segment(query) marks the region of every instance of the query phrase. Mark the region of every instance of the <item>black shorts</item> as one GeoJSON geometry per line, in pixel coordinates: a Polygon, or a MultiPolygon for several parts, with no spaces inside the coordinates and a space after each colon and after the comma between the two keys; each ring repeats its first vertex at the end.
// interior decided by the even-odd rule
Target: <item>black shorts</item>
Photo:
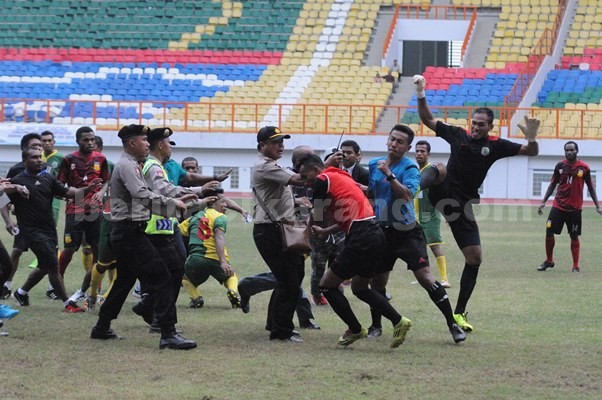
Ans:
{"type": "Polygon", "coordinates": [[[397,259],[403,260],[407,265],[407,269],[414,271],[429,266],[428,256],[425,238],[421,228],[417,224],[411,229],[404,229],[402,230],[391,227],[387,227],[383,228],[387,245],[385,253],[381,263],[378,269],[379,273],[391,271],[397,259]]]}
{"type": "Polygon", "coordinates": [[[429,189],[429,199],[431,202],[443,216],[448,223],[453,234],[455,241],[460,249],[470,246],[481,244],[479,230],[472,207],[473,201],[460,200],[456,199],[449,195],[449,190],[446,190],[445,181],[442,185],[434,186],[429,189]]]}
{"type": "Polygon", "coordinates": [[[87,214],[67,214],[65,219],[64,240],[64,247],[74,248],[76,250],[80,247],[83,241],[84,233],[87,244],[93,247],[97,247],[99,242],[100,234],[100,225],[103,217],[101,213],[87,214]]]}
{"type": "Polygon", "coordinates": [[[24,234],[20,232],[14,237],[13,245],[13,249],[16,249],[22,251],[20,252],[25,252],[29,250],[28,241],[25,234],[24,234]]]}
{"type": "Polygon", "coordinates": [[[343,279],[349,279],[357,275],[367,278],[372,277],[375,273],[377,268],[380,263],[380,258],[384,251],[385,247],[385,238],[381,229],[375,219],[363,221],[356,221],[352,223],[350,230],[346,237],[344,245],[339,255],[337,255],[330,268],[337,276],[343,279]]]}
{"type": "Polygon", "coordinates": [[[58,269],[58,240],[56,232],[36,231],[26,232],[28,246],[37,257],[38,263],[37,269],[48,271],[58,269]]]}
{"type": "Polygon", "coordinates": [[[566,224],[569,235],[574,236],[581,236],[582,214],[581,210],[571,211],[564,211],[554,207],[551,208],[546,224],[546,232],[548,235],[553,234],[561,234],[563,226],[566,224]]]}

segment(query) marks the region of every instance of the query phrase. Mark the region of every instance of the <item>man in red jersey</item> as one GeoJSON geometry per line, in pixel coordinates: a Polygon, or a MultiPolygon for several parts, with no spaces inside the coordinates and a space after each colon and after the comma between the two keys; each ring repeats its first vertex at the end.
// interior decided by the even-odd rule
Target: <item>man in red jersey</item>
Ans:
{"type": "Polygon", "coordinates": [[[602,215],[602,211],[600,207],[590,173],[590,167],[582,161],[577,159],[578,149],[577,143],[570,141],[564,144],[565,159],[558,163],[555,167],[551,181],[538,209],[538,214],[542,216],[545,203],[558,185],[558,189],[546,224],[546,238],[545,243],[546,259],[537,269],[541,272],[554,267],[553,251],[555,244],[555,234],[560,234],[565,223],[571,240],[571,250],[573,261],[572,272],[579,272],[580,240],[582,220],[583,188],[586,183],[588,191],[596,207],[598,214],[602,215]]]}
{"type": "Polygon", "coordinates": [[[363,192],[348,173],[339,168],[333,167],[326,168],[320,157],[314,154],[309,154],[300,163],[300,174],[308,186],[312,187],[314,208],[312,214],[313,221],[321,221],[327,211],[336,224],[325,228],[312,224],[312,231],[320,237],[342,229],[346,234],[345,244],[339,255],[325,272],[320,282],[320,289],[337,315],[348,325],[348,329],[338,340],[338,345],[347,346],[359,339],[367,338],[368,330],[360,324],[344,294],[339,290],[339,286],[344,280],[352,278],[352,290],[355,296],[377,310],[393,323],[394,331],[391,347],[399,347],[405,338],[404,319],[392,306],[384,295],[369,287],[370,280],[379,261],[379,256],[385,249],[385,237],[376,220],[373,209],[363,192]]]}
{"type": "Polygon", "coordinates": [[[82,126],[76,132],[76,141],[79,147],[77,151],[65,156],[59,168],[58,180],[70,187],[78,188],[87,187],[93,180],[100,178],[102,182],[100,189],[88,191],[84,199],[75,199],[67,203],[64,236],[64,248],[59,259],[60,274],[63,275],[75,252],[81,246],[85,233],[85,240],[92,248],[94,263],[97,259],[98,244],[100,233],[100,224],[102,217],[102,201],[108,186],[110,175],[108,162],[103,154],[95,151],[95,133],[90,127],[82,126]]]}

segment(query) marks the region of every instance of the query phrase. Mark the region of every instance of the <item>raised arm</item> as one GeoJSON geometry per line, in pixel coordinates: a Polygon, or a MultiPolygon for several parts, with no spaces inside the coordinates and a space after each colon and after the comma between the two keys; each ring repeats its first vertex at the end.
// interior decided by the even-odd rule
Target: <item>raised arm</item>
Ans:
{"type": "Polygon", "coordinates": [[[232,171],[231,169],[224,174],[218,175],[214,175],[211,177],[198,174],[197,173],[187,172],[185,176],[185,181],[186,185],[193,186],[202,186],[209,182],[214,181],[222,182],[227,179],[232,171]]]}
{"type": "Polygon", "coordinates": [[[519,151],[518,155],[536,156],[539,152],[539,147],[536,139],[540,125],[540,121],[538,119],[529,117],[525,114],[524,120],[524,124],[519,123],[518,126],[528,141],[527,145],[522,145],[519,151]]]}
{"type": "Polygon", "coordinates": [[[417,101],[418,101],[418,113],[422,123],[435,132],[437,120],[434,117],[427,104],[425,96],[425,91],[426,81],[424,77],[420,75],[414,75],[412,79],[415,85],[417,101]]]}

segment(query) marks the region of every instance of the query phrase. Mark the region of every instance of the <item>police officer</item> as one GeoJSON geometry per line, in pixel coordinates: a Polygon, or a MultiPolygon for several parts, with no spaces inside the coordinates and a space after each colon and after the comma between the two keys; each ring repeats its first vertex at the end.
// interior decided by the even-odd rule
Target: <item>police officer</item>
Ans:
{"type": "MultiPolygon", "coordinates": [[[[197,196],[202,197],[203,187],[196,187],[188,188],[174,185],[169,180],[168,174],[163,164],[171,158],[171,147],[176,144],[169,139],[173,132],[170,128],[164,127],[151,130],[148,135],[148,141],[150,145],[150,154],[143,166],[142,173],[148,187],[155,193],[163,196],[187,200],[188,212],[190,212],[192,207],[198,210],[205,205],[207,201],[213,201],[217,198],[212,197],[198,201],[197,196]]],[[[182,238],[174,236],[179,221],[174,217],[164,217],[153,213],[146,226],[145,232],[149,240],[159,253],[170,274],[172,297],[175,304],[179,293],[184,272],[185,254],[181,254],[178,250],[176,241],[182,238]]],[[[132,307],[133,311],[144,318],[146,322],[151,322],[151,332],[160,332],[156,315],[153,319],[153,304],[154,300],[147,292],[146,287],[142,284],[142,300],[132,307]]]]}
{"type": "Polygon", "coordinates": [[[118,274],[111,291],[99,311],[99,318],[91,333],[91,338],[104,340],[121,338],[110,328],[111,321],[117,317],[136,279],[140,280],[155,302],[154,308],[161,330],[160,348],[181,349],[197,348],[196,342],[187,339],[178,334],[175,329],[176,318],[176,310],[171,287],[170,271],[163,262],[159,253],[151,243],[145,231],[152,212],[166,216],[175,216],[187,209],[184,201],[156,194],[148,188],[142,174],[142,166],[149,153],[149,144],[146,138],[151,129],[145,125],[132,125],[121,127],[118,135],[122,140],[124,151],[120,159],[115,166],[110,184],[111,196],[110,202],[113,225],[110,243],[116,254],[118,274]]]}

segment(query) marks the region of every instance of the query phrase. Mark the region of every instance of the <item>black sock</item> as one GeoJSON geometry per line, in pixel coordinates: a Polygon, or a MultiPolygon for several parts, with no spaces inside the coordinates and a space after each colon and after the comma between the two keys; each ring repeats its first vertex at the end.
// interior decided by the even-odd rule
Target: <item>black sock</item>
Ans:
{"type": "Polygon", "coordinates": [[[337,288],[330,288],[320,287],[320,292],[325,296],[334,312],[340,317],[342,321],[346,323],[349,329],[353,333],[359,333],[361,330],[361,325],[354,313],[348,301],[342,292],[337,288]]]}
{"type": "MultiPolygon", "coordinates": [[[[377,328],[382,328],[382,316],[381,312],[372,307],[371,306],[370,310],[372,321],[371,326],[377,328]]],[[[386,298],[386,289],[382,290],[371,289],[376,291],[384,297],[386,298]]]]}
{"type": "Polygon", "coordinates": [[[371,308],[378,312],[386,318],[388,319],[395,325],[401,320],[401,316],[390,303],[385,296],[381,294],[377,291],[372,289],[367,289],[354,293],[358,298],[371,306],[371,308]]]}
{"type": "Polygon", "coordinates": [[[455,314],[460,314],[465,312],[466,306],[476,285],[476,283],[480,265],[471,265],[466,263],[463,271],[460,283],[460,290],[457,303],[455,310],[455,314]]]}
{"type": "Polygon", "coordinates": [[[431,166],[420,173],[420,190],[424,190],[428,188],[434,184],[437,179],[439,175],[439,171],[438,170],[435,166],[431,166]]]}
{"type": "Polygon", "coordinates": [[[427,291],[431,299],[439,309],[444,316],[446,320],[448,326],[451,326],[455,321],[453,317],[453,313],[449,299],[445,289],[441,285],[437,280],[434,285],[427,289],[427,291]]]}

